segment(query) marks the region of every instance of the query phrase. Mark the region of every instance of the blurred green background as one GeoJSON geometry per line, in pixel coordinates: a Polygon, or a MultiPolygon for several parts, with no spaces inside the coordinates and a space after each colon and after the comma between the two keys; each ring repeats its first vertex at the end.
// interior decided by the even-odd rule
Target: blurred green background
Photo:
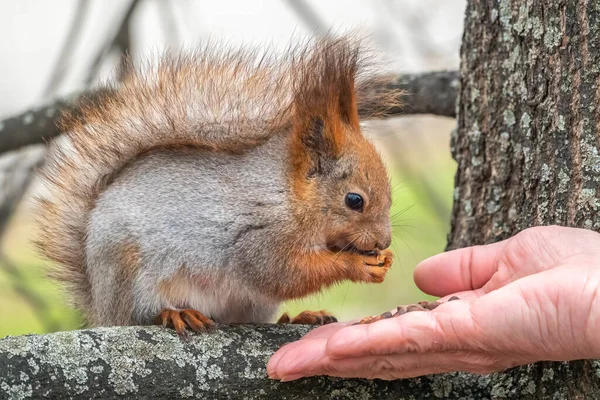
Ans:
{"type": "MultiPolygon", "coordinates": [[[[332,32],[357,31],[382,55],[382,73],[407,73],[458,68],[465,0],[379,0],[375,1],[261,0],[228,0],[216,2],[193,0],[62,0],[56,3],[40,0],[0,1],[0,49],[6,62],[0,64],[0,128],[4,118],[25,113],[39,104],[52,103],[56,98],[87,90],[109,79],[120,80],[117,68],[127,53],[137,65],[166,49],[194,49],[206,39],[223,41],[233,46],[243,43],[285,48],[290,41],[332,32]]],[[[449,226],[455,164],[449,153],[449,138],[455,120],[428,116],[404,116],[366,123],[364,130],[375,142],[387,162],[393,183],[394,264],[384,283],[377,285],[343,283],[309,298],[286,303],[280,309],[294,314],[306,310],[327,309],[343,321],[388,311],[396,306],[428,298],[413,283],[412,272],[418,262],[444,249],[449,226]]],[[[43,144],[0,154],[0,336],[74,329],[81,326],[81,317],[67,306],[66,298],[55,283],[44,277],[46,262],[36,254],[31,243],[35,233],[32,215],[32,198],[41,187],[35,180],[26,186],[27,169],[15,167],[14,160],[29,160],[33,163],[43,160],[43,144]],[[7,200],[11,192],[21,194],[20,188],[29,188],[20,202],[7,200]],[[12,204],[18,204],[17,212],[11,212],[12,204]]],[[[35,126],[41,121],[29,121],[24,125],[35,126]]]]}
{"type": "MultiPolygon", "coordinates": [[[[390,310],[396,306],[428,298],[416,288],[412,278],[413,267],[426,257],[443,251],[449,226],[455,164],[449,154],[449,133],[455,124],[453,120],[443,118],[421,117],[403,117],[372,123],[365,131],[374,141],[384,156],[391,174],[394,189],[392,215],[397,215],[394,219],[394,237],[392,247],[395,257],[394,264],[383,284],[358,284],[346,282],[305,299],[287,302],[281,307],[281,311],[289,311],[292,315],[308,309],[314,310],[326,309],[342,320],[353,319],[390,310]]],[[[5,257],[0,266],[0,337],[30,333],[43,333],[51,331],[76,329],[82,326],[79,315],[68,307],[64,295],[56,284],[44,276],[44,268],[48,263],[39,257],[31,243],[35,229],[33,224],[31,199],[26,199],[12,218],[2,245],[2,251],[5,257]]]]}

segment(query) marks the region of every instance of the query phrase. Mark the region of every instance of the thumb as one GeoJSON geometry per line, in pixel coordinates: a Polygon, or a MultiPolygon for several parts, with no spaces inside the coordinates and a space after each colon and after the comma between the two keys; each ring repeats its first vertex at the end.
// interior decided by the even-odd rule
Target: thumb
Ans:
{"type": "Polygon", "coordinates": [[[450,251],[428,258],[417,265],[414,274],[414,279],[417,286],[426,293],[440,297],[459,292],[478,289],[487,283],[498,268],[497,258],[506,246],[506,240],[489,245],[469,247],[450,251]]]}

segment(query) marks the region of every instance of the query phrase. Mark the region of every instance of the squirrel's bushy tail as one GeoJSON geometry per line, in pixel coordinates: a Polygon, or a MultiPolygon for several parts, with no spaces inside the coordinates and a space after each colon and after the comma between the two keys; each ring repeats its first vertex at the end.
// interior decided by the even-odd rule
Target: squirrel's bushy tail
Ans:
{"type": "MultiPolygon", "coordinates": [[[[315,74],[336,72],[338,77],[358,74],[358,48],[354,39],[342,38],[314,41],[292,49],[280,56],[272,56],[270,51],[231,50],[220,46],[209,45],[191,55],[165,58],[154,66],[148,66],[140,72],[131,68],[120,86],[93,100],[82,101],[76,113],[61,120],[64,135],[51,144],[42,174],[46,189],[38,199],[40,233],[37,244],[46,256],[59,264],[50,273],[68,285],[76,306],[90,315],[91,292],[86,274],[85,241],[88,217],[98,196],[124,166],[133,161],[138,155],[153,149],[167,147],[191,146],[220,151],[244,151],[264,141],[274,132],[290,125],[295,111],[320,103],[306,97],[324,95],[319,87],[324,79],[315,78],[315,74]],[[316,86],[314,91],[307,90],[307,85],[316,86]]],[[[372,102],[374,91],[367,95],[372,102]]]]}

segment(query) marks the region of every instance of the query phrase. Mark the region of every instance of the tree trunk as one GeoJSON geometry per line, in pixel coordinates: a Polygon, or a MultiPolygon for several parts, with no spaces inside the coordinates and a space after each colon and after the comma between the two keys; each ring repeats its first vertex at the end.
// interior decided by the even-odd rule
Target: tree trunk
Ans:
{"type": "MultiPolygon", "coordinates": [[[[461,85],[458,110],[458,127],[452,138],[452,153],[458,164],[454,201],[452,227],[448,247],[455,248],[492,242],[507,238],[530,226],[556,224],[600,230],[600,195],[598,188],[600,165],[598,150],[600,143],[600,51],[600,2],[587,0],[531,1],[483,1],[471,0],[467,7],[461,57],[461,85]]],[[[503,381],[516,397],[540,397],[563,396],[589,398],[600,398],[600,378],[593,362],[575,362],[568,364],[542,363],[513,370],[493,377],[503,381]],[[529,388],[519,384],[524,380],[533,383],[529,388]]]]}

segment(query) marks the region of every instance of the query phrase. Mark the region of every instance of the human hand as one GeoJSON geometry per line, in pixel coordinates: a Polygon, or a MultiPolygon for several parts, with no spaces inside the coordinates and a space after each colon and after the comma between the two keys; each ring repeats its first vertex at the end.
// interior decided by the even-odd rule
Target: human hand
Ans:
{"type": "Polygon", "coordinates": [[[466,248],[440,254],[424,261],[417,266],[414,276],[419,288],[433,295],[449,297],[456,294],[461,300],[444,303],[431,312],[415,312],[365,325],[333,324],[317,328],[298,341],[284,346],[275,353],[267,365],[267,372],[271,378],[287,381],[314,375],[392,379],[455,371],[463,371],[484,374],[502,370],[514,366],[544,360],[562,361],[600,357],[600,234],[587,230],[552,226],[527,229],[514,237],[491,245],[466,248]]]}

